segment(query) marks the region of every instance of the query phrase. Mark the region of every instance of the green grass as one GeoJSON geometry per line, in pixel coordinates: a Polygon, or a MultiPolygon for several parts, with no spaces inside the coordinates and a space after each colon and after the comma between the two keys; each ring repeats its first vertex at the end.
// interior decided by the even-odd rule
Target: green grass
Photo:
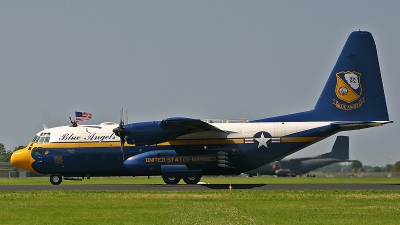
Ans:
{"type": "Polygon", "coordinates": [[[0,224],[397,224],[400,220],[400,191],[255,191],[234,191],[184,191],[170,192],[148,191],[24,191],[0,192],[0,224]]]}
{"type": "MultiPolygon", "coordinates": [[[[400,220],[400,191],[353,191],[347,190],[325,191],[287,191],[283,190],[267,191],[234,190],[230,191],[227,189],[215,191],[170,191],[166,192],[158,191],[0,191],[0,224],[398,224],[400,220]]],[[[355,178],[343,177],[330,178],[322,177],[278,178],[267,176],[249,178],[245,177],[209,177],[205,176],[201,181],[213,184],[310,184],[361,183],[400,184],[400,178],[372,177],[359,177],[355,178]]],[[[79,184],[83,185],[92,184],[163,184],[161,177],[134,177],[98,177],[80,182],[74,181],[63,181],[62,185],[79,184]]],[[[0,185],[29,185],[33,184],[50,185],[48,177],[37,177],[35,178],[0,178],[0,185]]]]}
{"type": "MultiPolygon", "coordinates": [[[[400,177],[393,177],[389,178],[385,177],[358,177],[354,178],[348,177],[320,177],[278,178],[270,176],[252,177],[252,178],[241,176],[223,177],[225,176],[205,176],[200,180],[203,182],[213,184],[230,184],[228,183],[237,184],[336,184],[340,183],[349,184],[400,184],[400,177]]],[[[61,185],[74,185],[81,184],[79,185],[94,184],[164,184],[162,178],[156,176],[149,179],[146,177],[94,177],[89,180],[85,179],[82,181],[74,181],[64,180],[61,185]]],[[[47,177],[32,177],[28,178],[0,178],[0,185],[50,185],[49,178],[47,177]]],[[[182,180],[179,184],[185,184],[182,180]]]]}

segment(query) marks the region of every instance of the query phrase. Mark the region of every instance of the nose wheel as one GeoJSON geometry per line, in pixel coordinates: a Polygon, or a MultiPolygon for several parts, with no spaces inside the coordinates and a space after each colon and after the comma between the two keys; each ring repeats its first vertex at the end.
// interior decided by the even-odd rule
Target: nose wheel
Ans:
{"type": "Polygon", "coordinates": [[[62,181],[62,176],[57,174],[53,174],[50,176],[50,180],[51,184],[55,185],[59,185],[62,181]]]}

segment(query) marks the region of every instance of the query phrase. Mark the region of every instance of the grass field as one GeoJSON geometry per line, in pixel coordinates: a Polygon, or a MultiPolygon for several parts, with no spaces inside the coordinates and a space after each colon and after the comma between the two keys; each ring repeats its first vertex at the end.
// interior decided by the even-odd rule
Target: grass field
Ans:
{"type": "Polygon", "coordinates": [[[147,191],[29,191],[0,192],[0,224],[6,224],[398,224],[400,220],[400,192],[396,191],[234,191],[187,191],[169,192],[147,191]]]}
{"type": "MultiPolygon", "coordinates": [[[[151,191],[0,191],[0,224],[398,224],[400,220],[400,191],[256,191],[221,190],[217,191],[171,191],[167,192],[151,191]]],[[[331,178],[323,177],[277,178],[266,176],[249,178],[240,177],[204,177],[201,181],[214,184],[289,184],[306,183],[310,184],[331,183],[365,183],[400,184],[400,178],[373,177],[351,178],[347,177],[331,178]]],[[[94,178],[80,182],[74,181],[65,181],[60,185],[81,184],[163,184],[161,177],[120,177],[103,178],[94,178]]],[[[31,184],[50,185],[47,177],[39,178],[18,178],[14,179],[4,178],[0,179],[0,185],[27,185],[31,184]]]]}
{"type": "MultiPolygon", "coordinates": [[[[400,177],[379,177],[375,176],[365,177],[355,177],[357,178],[341,176],[343,177],[326,177],[322,176],[316,177],[306,177],[294,178],[290,177],[284,178],[278,178],[270,176],[253,177],[251,178],[243,176],[234,176],[230,177],[218,176],[205,176],[200,180],[203,182],[213,184],[230,184],[228,183],[237,184],[335,184],[339,183],[350,184],[361,184],[365,183],[382,184],[400,184],[400,177]]],[[[82,181],[74,181],[64,180],[61,185],[75,185],[79,184],[83,185],[90,184],[164,184],[164,183],[161,177],[150,177],[150,180],[146,177],[94,177],[89,180],[85,179],[82,181]]],[[[0,185],[50,185],[49,178],[47,177],[32,177],[28,178],[0,178],[0,185]]],[[[182,180],[179,184],[185,184],[182,180]]]]}

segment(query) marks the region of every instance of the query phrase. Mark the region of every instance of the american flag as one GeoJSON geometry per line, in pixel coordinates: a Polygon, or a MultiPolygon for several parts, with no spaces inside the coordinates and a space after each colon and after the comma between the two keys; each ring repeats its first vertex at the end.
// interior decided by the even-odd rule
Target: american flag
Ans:
{"type": "Polygon", "coordinates": [[[76,119],[76,121],[81,121],[88,120],[92,118],[92,114],[87,112],[79,112],[75,111],[76,119]]]}

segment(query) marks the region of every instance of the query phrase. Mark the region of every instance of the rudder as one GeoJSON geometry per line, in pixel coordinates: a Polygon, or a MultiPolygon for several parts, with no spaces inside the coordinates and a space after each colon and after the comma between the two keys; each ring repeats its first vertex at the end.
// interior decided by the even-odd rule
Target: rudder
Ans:
{"type": "Polygon", "coordinates": [[[364,31],[355,31],[350,34],[336,63],[317,103],[312,113],[316,119],[334,121],[334,120],[347,121],[389,121],[387,108],[376,48],[374,40],[370,32],[364,31]]]}
{"type": "Polygon", "coordinates": [[[347,136],[338,136],[332,148],[332,150],[330,154],[330,157],[334,158],[343,159],[349,159],[349,137],[347,136]]]}
{"type": "Polygon", "coordinates": [[[250,121],[253,122],[272,122],[325,121],[349,121],[353,122],[358,121],[364,122],[375,121],[389,121],[388,113],[378,59],[375,43],[371,33],[366,31],[355,31],[350,34],[319,98],[313,110],[304,112],[250,121]]]}

